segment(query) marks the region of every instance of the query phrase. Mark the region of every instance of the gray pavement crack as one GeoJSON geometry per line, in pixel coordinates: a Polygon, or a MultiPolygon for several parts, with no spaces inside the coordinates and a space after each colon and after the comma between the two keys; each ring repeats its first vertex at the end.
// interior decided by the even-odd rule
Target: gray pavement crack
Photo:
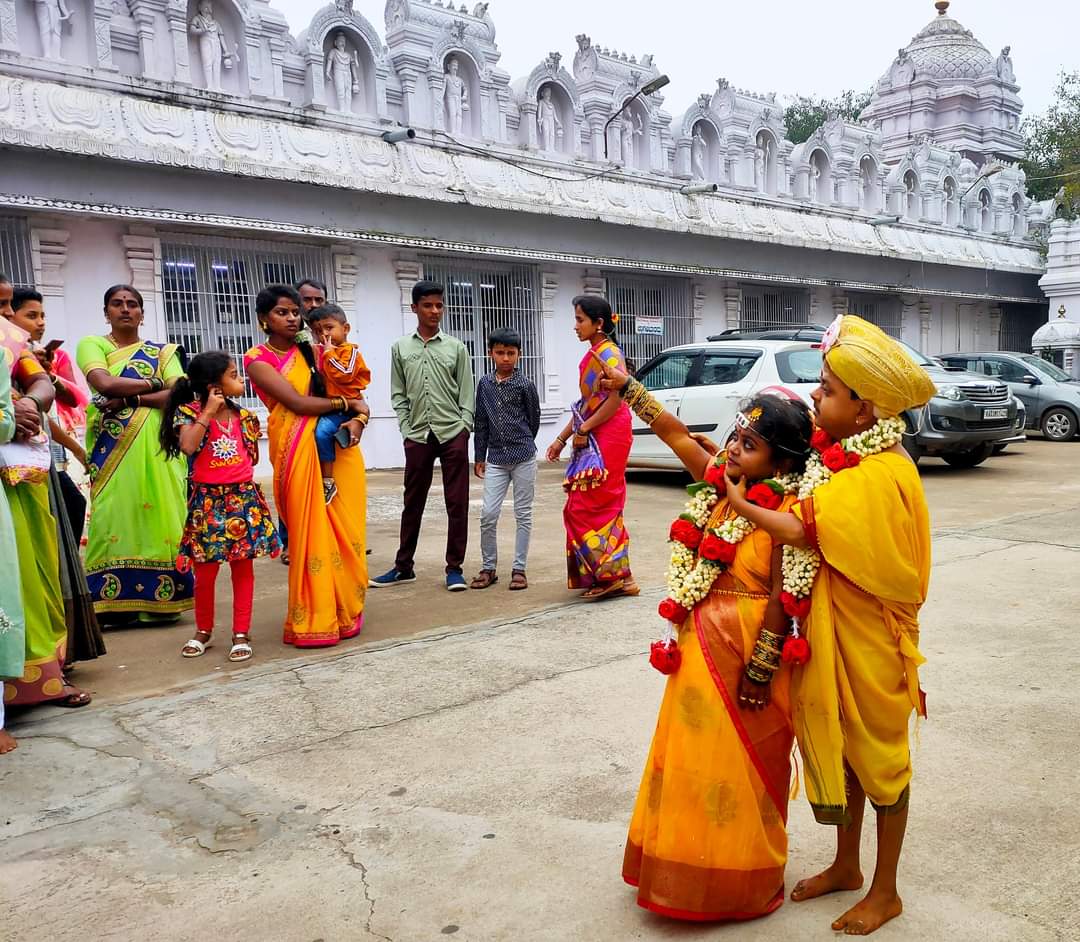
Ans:
{"type": "Polygon", "coordinates": [[[367,868],[346,845],[346,840],[338,828],[324,826],[322,833],[336,845],[339,851],[348,861],[348,865],[359,873],[365,901],[368,905],[368,914],[364,924],[364,928],[368,935],[386,942],[394,942],[389,936],[383,935],[374,931],[372,925],[375,917],[376,901],[371,894],[367,868]]]}
{"type": "MultiPolygon", "coordinates": [[[[619,655],[589,664],[537,676],[531,676],[509,686],[490,693],[485,693],[463,700],[444,704],[437,707],[382,722],[347,728],[331,735],[305,743],[308,747],[321,746],[354,734],[391,728],[405,723],[428,718],[448,711],[462,709],[477,704],[497,699],[534,684],[544,683],[574,674],[601,668],[629,659],[642,657],[646,652],[642,650],[619,655]]],[[[188,780],[194,785],[204,778],[211,777],[223,771],[236,769],[283,754],[297,751],[294,744],[270,750],[199,774],[188,780]]]]}

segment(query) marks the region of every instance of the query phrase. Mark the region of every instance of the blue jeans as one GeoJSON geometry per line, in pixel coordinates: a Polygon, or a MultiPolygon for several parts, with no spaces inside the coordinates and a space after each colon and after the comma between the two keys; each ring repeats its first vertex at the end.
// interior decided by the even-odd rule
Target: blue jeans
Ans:
{"type": "Polygon", "coordinates": [[[340,427],[352,417],[348,412],[334,412],[323,415],[318,419],[315,432],[315,437],[318,455],[320,462],[331,462],[335,461],[337,443],[334,437],[340,427]]]}
{"type": "Polygon", "coordinates": [[[481,547],[482,569],[495,571],[497,567],[497,524],[503,502],[512,482],[513,486],[513,502],[516,525],[515,551],[513,570],[525,571],[531,535],[532,517],[537,471],[536,457],[512,466],[485,465],[483,504],[481,514],[481,547]]]}

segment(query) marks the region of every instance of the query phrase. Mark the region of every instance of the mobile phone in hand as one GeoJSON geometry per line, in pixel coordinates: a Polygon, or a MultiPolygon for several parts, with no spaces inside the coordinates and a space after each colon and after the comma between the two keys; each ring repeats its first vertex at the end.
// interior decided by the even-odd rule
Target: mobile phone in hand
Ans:
{"type": "Polygon", "coordinates": [[[61,339],[53,339],[46,344],[45,349],[47,352],[52,353],[63,345],[64,341],[61,339]]]}

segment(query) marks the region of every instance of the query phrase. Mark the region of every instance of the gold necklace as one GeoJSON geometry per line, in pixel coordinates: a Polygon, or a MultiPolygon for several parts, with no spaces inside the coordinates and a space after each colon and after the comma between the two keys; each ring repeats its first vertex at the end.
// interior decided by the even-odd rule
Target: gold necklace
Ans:
{"type": "Polygon", "coordinates": [[[292,352],[292,348],[282,349],[278,348],[268,341],[266,341],[266,345],[275,352],[283,355],[287,355],[288,353],[292,352]]]}

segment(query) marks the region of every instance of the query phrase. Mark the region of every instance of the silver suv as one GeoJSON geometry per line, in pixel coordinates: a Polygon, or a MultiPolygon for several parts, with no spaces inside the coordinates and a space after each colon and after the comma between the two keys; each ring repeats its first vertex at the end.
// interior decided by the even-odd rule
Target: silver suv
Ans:
{"type": "MultiPolygon", "coordinates": [[[[1007,385],[986,375],[948,370],[939,362],[931,359],[900,341],[905,350],[928,373],[939,391],[926,407],[908,411],[903,415],[910,431],[904,440],[905,447],[916,463],[924,456],[940,457],[954,468],[973,468],[1010,444],[1024,440],[1024,406],[1011,393],[1007,385]]],[[[802,325],[749,333],[733,331],[711,337],[709,341],[750,340],[798,340],[820,343],[824,335],[824,328],[818,325],[802,325]]]]}
{"type": "Polygon", "coordinates": [[[1053,441],[1068,441],[1076,436],[1080,427],[1080,383],[1054,364],[1033,355],[1007,352],[961,353],[943,355],[940,359],[949,366],[990,377],[999,382],[1004,382],[1025,405],[1027,427],[1041,430],[1045,437],[1053,441]]]}

